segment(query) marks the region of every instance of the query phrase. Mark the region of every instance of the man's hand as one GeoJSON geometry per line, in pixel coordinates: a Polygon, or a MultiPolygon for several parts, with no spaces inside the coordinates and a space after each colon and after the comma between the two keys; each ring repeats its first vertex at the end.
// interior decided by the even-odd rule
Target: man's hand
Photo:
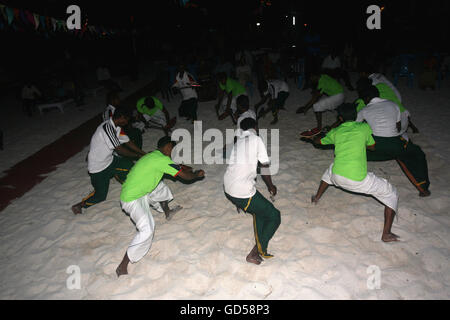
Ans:
{"type": "Polygon", "coordinates": [[[199,178],[201,178],[205,176],[205,172],[202,170],[197,170],[199,171],[195,171],[194,174],[199,178]]]}
{"type": "Polygon", "coordinates": [[[273,196],[276,196],[277,194],[277,190],[276,186],[272,185],[268,187],[268,189],[269,193],[273,196]]]}

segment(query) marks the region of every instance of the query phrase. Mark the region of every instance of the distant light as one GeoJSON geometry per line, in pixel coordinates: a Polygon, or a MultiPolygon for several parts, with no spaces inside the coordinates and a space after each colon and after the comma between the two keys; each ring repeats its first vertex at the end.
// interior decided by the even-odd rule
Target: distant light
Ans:
{"type": "Polygon", "coordinates": [[[304,24],[305,27],[309,26],[307,25],[309,24],[304,24]]]}
{"type": "Polygon", "coordinates": [[[288,18],[288,15],[284,16],[287,18],[288,18]]]}
{"type": "Polygon", "coordinates": [[[381,11],[382,11],[386,8],[384,7],[385,6],[381,7],[381,11]]]}
{"type": "Polygon", "coordinates": [[[296,45],[292,45],[292,48],[296,48],[296,45]]]}
{"type": "Polygon", "coordinates": [[[258,23],[256,23],[257,26],[261,26],[260,25],[259,21],[258,23]]]}
{"type": "Polygon", "coordinates": [[[295,19],[296,21],[295,16],[293,16],[293,26],[295,26],[295,21],[296,23],[295,19]]]}

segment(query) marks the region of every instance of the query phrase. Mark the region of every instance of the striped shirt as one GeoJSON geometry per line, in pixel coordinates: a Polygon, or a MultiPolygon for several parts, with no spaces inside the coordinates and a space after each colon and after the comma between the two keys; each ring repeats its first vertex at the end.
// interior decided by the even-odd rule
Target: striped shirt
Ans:
{"type": "Polygon", "coordinates": [[[112,119],[104,122],[98,127],[91,140],[88,158],[88,170],[90,174],[98,173],[106,169],[113,161],[113,153],[115,149],[122,144],[128,142],[129,138],[126,136],[121,127],[115,125],[112,119]]]}

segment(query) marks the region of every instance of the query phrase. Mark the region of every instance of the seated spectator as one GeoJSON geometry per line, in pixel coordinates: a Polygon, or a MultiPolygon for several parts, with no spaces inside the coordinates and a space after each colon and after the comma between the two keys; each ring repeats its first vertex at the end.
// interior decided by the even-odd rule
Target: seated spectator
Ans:
{"type": "Polygon", "coordinates": [[[41,92],[34,86],[32,82],[27,82],[25,86],[23,87],[21,95],[22,98],[23,108],[24,113],[28,115],[30,117],[32,117],[36,103],[37,98],[42,96],[41,92]]]}

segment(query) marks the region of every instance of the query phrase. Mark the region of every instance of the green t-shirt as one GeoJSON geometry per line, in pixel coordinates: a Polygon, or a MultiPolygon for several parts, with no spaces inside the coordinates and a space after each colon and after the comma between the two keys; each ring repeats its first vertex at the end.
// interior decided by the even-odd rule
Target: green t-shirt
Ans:
{"type": "Polygon", "coordinates": [[[321,145],[335,145],[335,156],[333,168],[333,173],[354,181],[363,181],[367,175],[367,164],[366,147],[371,146],[375,144],[370,126],[366,123],[353,122],[346,122],[329,132],[321,141],[321,145]]]}
{"type": "Polygon", "coordinates": [[[317,90],[319,90],[322,94],[324,93],[329,96],[333,96],[339,94],[344,93],[344,90],[342,86],[338,81],[327,75],[323,74],[320,78],[318,82],[317,90]]]}
{"type": "Polygon", "coordinates": [[[218,83],[220,88],[228,93],[232,92],[232,96],[235,97],[239,96],[243,94],[246,94],[246,90],[244,86],[243,86],[237,81],[233,79],[229,78],[228,77],[224,86],[222,83],[218,83]]]}
{"type": "Polygon", "coordinates": [[[155,105],[152,109],[148,108],[145,104],[145,101],[147,97],[142,97],[144,98],[139,99],[137,103],[137,109],[140,113],[150,115],[148,116],[152,116],[159,110],[163,110],[163,106],[162,102],[158,99],[154,97],[150,97],[153,99],[155,105]]]}
{"type": "Polygon", "coordinates": [[[133,167],[129,173],[124,184],[123,183],[120,199],[124,202],[130,202],[138,199],[153,191],[159,184],[164,174],[168,174],[174,177],[180,172],[181,168],[172,161],[171,158],[163,154],[158,150],[150,153],[141,158],[133,167]]]}
{"type": "MultiPolygon", "coordinates": [[[[379,97],[382,99],[390,100],[398,105],[401,113],[402,113],[406,110],[400,101],[395,93],[389,86],[384,83],[380,83],[375,86],[378,89],[379,93],[379,97]]],[[[361,111],[366,105],[362,99],[358,99],[355,103],[356,104],[357,112],[361,111]]]]}
{"type": "Polygon", "coordinates": [[[396,94],[387,84],[383,83],[380,83],[376,85],[377,90],[378,89],[380,96],[381,99],[384,99],[389,100],[395,103],[399,106],[400,110],[401,114],[402,113],[406,110],[403,106],[401,102],[398,98],[396,94]]]}

